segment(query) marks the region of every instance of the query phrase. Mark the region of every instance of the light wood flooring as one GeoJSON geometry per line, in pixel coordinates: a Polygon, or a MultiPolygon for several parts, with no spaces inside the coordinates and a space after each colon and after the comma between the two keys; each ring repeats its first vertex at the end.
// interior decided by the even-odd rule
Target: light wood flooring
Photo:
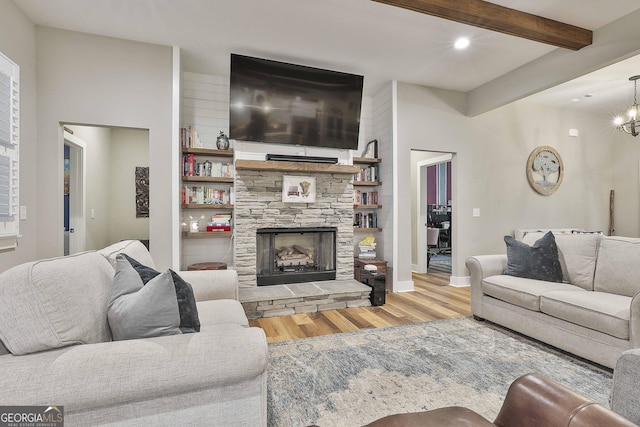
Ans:
{"type": "Polygon", "coordinates": [[[471,315],[470,308],[470,287],[459,288],[448,286],[449,274],[436,272],[423,275],[413,273],[414,291],[402,293],[389,293],[386,297],[386,302],[383,306],[339,309],[306,314],[251,320],[249,325],[264,328],[268,342],[276,342],[308,337],[413,323],[471,315]]]}

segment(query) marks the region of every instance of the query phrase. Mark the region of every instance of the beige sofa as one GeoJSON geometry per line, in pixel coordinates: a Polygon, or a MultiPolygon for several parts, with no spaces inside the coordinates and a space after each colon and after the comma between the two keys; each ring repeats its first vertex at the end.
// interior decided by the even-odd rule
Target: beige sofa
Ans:
{"type": "Polygon", "coordinates": [[[199,333],[173,335],[153,338],[112,341],[107,316],[107,303],[114,274],[115,256],[122,252],[150,267],[154,267],[150,254],[139,241],[125,241],[101,250],[23,264],[0,274],[0,339],[5,346],[0,353],[0,385],[3,405],[63,405],[67,426],[110,425],[168,426],[185,425],[240,425],[265,426],[267,422],[266,368],[268,360],[266,339],[262,329],[248,327],[248,321],[238,300],[238,289],[235,271],[187,271],[178,273],[193,286],[201,328],[199,333]]]}
{"type": "MultiPolygon", "coordinates": [[[[507,255],[485,255],[468,257],[466,265],[471,274],[471,310],[476,318],[485,319],[602,365],[613,369],[618,358],[625,350],[640,346],[640,239],[617,237],[608,237],[596,234],[556,234],[555,239],[558,249],[564,283],[549,282],[504,275],[507,264],[507,255]]],[[[527,233],[522,241],[532,245],[544,233],[527,233]]]]}

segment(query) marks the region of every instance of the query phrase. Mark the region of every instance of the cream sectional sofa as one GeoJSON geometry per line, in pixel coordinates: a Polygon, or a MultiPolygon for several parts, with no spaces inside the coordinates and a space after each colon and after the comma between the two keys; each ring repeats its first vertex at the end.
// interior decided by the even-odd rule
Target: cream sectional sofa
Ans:
{"type": "Polygon", "coordinates": [[[166,426],[186,425],[267,426],[267,345],[263,329],[250,327],[238,298],[236,271],[187,271],[178,273],[193,286],[201,329],[199,333],[184,334],[112,342],[107,315],[107,304],[114,275],[115,255],[125,253],[145,265],[155,267],[146,247],[137,241],[125,241],[101,250],[19,265],[0,274],[0,339],[5,346],[0,346],[0,387],[3,405],[64,405],[65,426],[107,425],[166,426]]]}
{"type": "MultiPolygon", "coordinates": [[[[618,358],[625,350],[640,346],[640,239],[604,236],[597,234],[556,234],[555,238],[562,270],[563,282],[549,282],[502,274],[507,267],[507,255],[484,255],[468,257],[466,265],[471,274],[471,310],[476,318],[485,319],[607,367],[614,368],[618,358]]],[[[527,233],[522,241],[531,245],[545,233],[527,233]]]]}

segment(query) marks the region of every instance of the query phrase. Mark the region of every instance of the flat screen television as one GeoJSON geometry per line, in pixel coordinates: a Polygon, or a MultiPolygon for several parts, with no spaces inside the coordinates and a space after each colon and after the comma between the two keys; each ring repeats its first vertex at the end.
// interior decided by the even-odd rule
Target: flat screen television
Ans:
{"type": "Polygon", "coordinates": [[[363,85],[362,76],[257,58],[232,54],[230,78],[230,122],[229,137],[237,140],[357,150],[363,85]]]}

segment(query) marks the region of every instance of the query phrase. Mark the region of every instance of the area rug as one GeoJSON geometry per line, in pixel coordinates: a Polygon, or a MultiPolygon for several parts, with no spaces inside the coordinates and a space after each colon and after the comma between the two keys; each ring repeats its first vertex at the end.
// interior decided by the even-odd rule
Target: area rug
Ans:
{"type": "Polygon", "coordinates": [[[342,426],[360,426],[390,414],[419,411],[454,405],[469,407],[492,421],[497,415],[509,385],[519,376],[532,372],[541,373],[579,393],[607,406],[612,382],[612,372],[570,356],[486,322],[480,322],[470,318],[459,318],[288,341],[269,345],[268,390],[268,422],[270,426],[285,427],[317,425],[321,427],[342,426]]]}
{"type": "Polygon", "coordinates": [[[429,264],[428,271],[434,271],[446,273],[451,273],[452,270],[451,255],[436,254],[431,257],[429,264]]]}

